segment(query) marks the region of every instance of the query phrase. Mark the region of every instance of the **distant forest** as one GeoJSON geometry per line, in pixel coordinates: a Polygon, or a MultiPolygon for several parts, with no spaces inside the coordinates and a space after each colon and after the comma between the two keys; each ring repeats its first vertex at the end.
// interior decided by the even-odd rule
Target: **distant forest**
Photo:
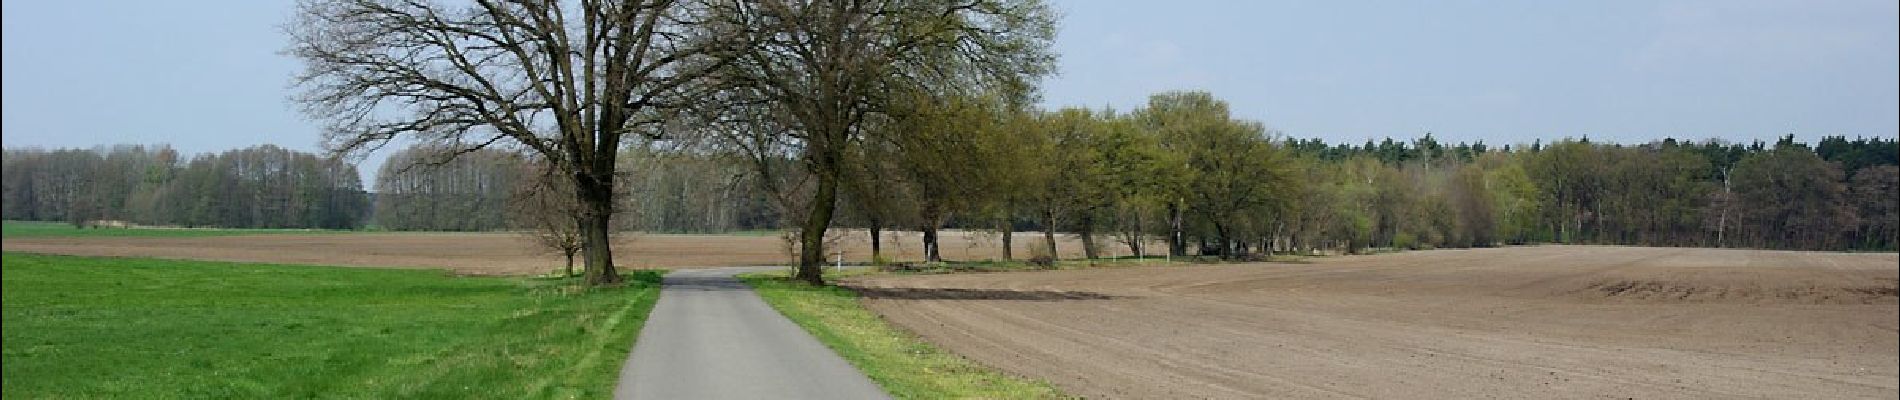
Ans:
{"type": "MultiPolygon", "coordinates": [[[[1442,144],[1429,135],[1413,140],[1330,145],[1316,139],[1276,139],[1260,134],[1269,145],[1260,170],[1237,173],[1272,185],[1249,198],[1230,198],[1246,208],[1222,217],[1166,209],[1166,203],[1097,195],[1066,199],[1064,206],[938,210],[945,228],[1002,230],[997,214],[1011,231],[1054,228],[1066,234],[1114,237],[1135,252],[1142,238],[1183,242],[1174,251],[1231,256],[1270,252],[1359,251],[1370,248],[1482,247],[1503,244],[1572,243],[1836,250],[1895,250],[1900,219],[1895,203],[1900,181],[1900,146],[1894,139],[1827,137],[1811,145],[1787,136],[1773,143],[1688,142],[1669,139],[1631,146],[1579,139],[1495,147],[1480,143],[1442,144]]],[[[166,146],[121,145],[83,150],[7,149],[4,154],[4,218],[11,220],[66,221],[81,225],[97,220],[193,227],[356,229],[369,225],[391,230],[474,231],[521,229],[510,216],[520,213],[516,201],[544,171],[518,153],[490,148],[448,159],[435,147],[419,146],[397,152],[377,174],[373,195],[365,191],[353,165],[269,145],[185,158],[166,146]]],[[[714,232],[779,228],[783,213],[740,159],[702,151],[667,151],[639,145],[622,156],[621,229],[660,232],[714,232]]],[[[844,227],[923,230],[899,208],[929,203],[890,197],[926,195],[890,181],[877,207],[866,207],[872,197],[852,196],[840,204],[844,227]]],[[[1128,168],[1072,168],[1062,180],[1111,188],[1116,180],[1138,180],[1128,168]]],[[[1078,140],[1071,147],[1129,146],[1105,141],[1078,140]]],[[[1113,162],[1096,158],[1075,165],[1112,167],[1113,162]]],[[[1110,157],[1112,148],[1083,154],[1110,157]]],[[[1156,146],[1156,151],[1192,151],[1156,146]]]]}
{"type": "Polygon", "coordinates": [[[1825,137],[1811,147],[1787,135],[1774,143],[1685,142],[1669,139],[1638,145],[1596,143],[1583,139],[1492,150],[1481,144],[1440,145],[1428,135],[1408,145],[1390,140],[1358,146],[1328,146],[1316,140],[1286,142],[1305,162],[1305,180],[1324,183],[1304,192],[1307,206],[1289,223],[1296,236],[1325,237],[1355,236],[1379,247],[1464,247],[1490,244],[1569,243],[1836,250],[1892,250],[1896,248],[1896,191],[1900,189],[1900,144],[1891,138],[1855,139],[1825,137]]]}
{"type": "MultiPolygon", "coordinates": [[[[374,185],[376,195],[374,218],[378,227],[403,231],[482,231],[526,228],[512,217],[520,215],[529,190],[545,190],[545,167],[517,152],[494,149],[476,150],[445,160],[443,148],[420,144],[394,153],[378,173],[374,185]]],[[[773,229],[779,227],[777,213],[744,167],[723,158],[679,152],[657,151],[638,146],[622,153],[617,195],[619,213],[614,219],[618,229],[674,233],[717,233],[738,230],[773,229]]]]}
{"type": "Polygon", "coordinates": [[[335,160],[267,145],[185,158],[167,146],[120,145],[83,150],[5,149],[2,193],[4,219],[15,220],[64,221],[80,225],[108,222],[194,227],[356,229],[364,223],[369,204],[355,166],[335,160]]]}

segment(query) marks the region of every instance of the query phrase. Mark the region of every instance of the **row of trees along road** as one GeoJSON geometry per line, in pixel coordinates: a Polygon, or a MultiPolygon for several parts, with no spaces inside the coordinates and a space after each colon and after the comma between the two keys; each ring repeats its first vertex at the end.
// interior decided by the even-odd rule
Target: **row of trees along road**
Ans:
{"type": "Polygon", "coordinates": [[[876,252],[878,230],[897,229],[923,231],[925,257],[938,260],[934,231],[946,226],[995,230],[1007,244],[1017,229],[1041,229],[1047,245],[1059,230],[1078,236],[1090,258],[1112,237],[1131,254],[1157,254],[1143,246],[1161,237],[1172,254],[1246,258],[1273,252],[1359,252],[1369,248],[1481,247],[1502,244],[1575,243],[1839,250],[1893,250],[1896,246],[1895,194],[1900,151],[1894,139],[1826,137],[1812,147],[1786,136],[1775,143],[1680,142],[1672,139],[1637,145],[1591,143],[1588,138],[1517,147],[1440,143],[1430,135],[1408,142],[1389,140],[1357,146],[1276,137],[1257,123],[1232,119],[1223,103],[1204,92],[1156,94],[1147,107],[1127,113],[1074,109],[1015,113],[1002,101],[953,99],[895,115],[893,128],[905,134],[873,137],[851,158],[845,225],[868,228],[876,252]]]}
{"type": "Polygon", "coordinates": [[[1893,250],[1896,246],[1895,194],[1900,151],[1894,139],[1826,137],[1812,147],[1787,136],[1773,144],[1689,143],[1668,139],[1640,145],[1593,143],[1586,139],[1493,148],[1481,143],[1442,144],[1428,134],[1409,143],[1388,139],[1359,146],[1282,138],[1254,122],[1232,119],[1225,103],[1201,91],[1156,94],[1146,107],[1125,113],[1070,108],[1044,112],[1015,112],[1003,100],[957,99],[898,114],[889,142],[868,142],[854,174],[847,223],[877,231],[888,228],[924,231],[926,258],[937,260],[933,231],[946,226],[996,230],[1007,244],[1016,229],[1041,229],[1048,245],[1059,230],[1081,239],[1088,257],[1097,257],[1108,237],[1127,247],[1127,254],[1157,254],[1143,246],[1160,237],[1172,254],[1248,258],[1275,252],[1359,252],[1369,248],[1471,247],[1533,243],[1577,243],[1841,250],[1893,250]]]}
{"type": "MultiPolygon", "coordinates": [[[[840,225],[867,229],[874,253],[881,251],[881,231],[921,231],[926,260],[941,260],[936,231],[948,227],[994,231],[1008,244],[1019,229],[1042,230],[1039,246],[1051,245],[1059,231],[1079,237],[1089,258],[1098,256],[1106,245],[1126,246],[1125,254],[1176,254],[1246,258],[1273,252],[1358,252],[1368,248],[1466,247],[1549,242],[1812,249],[1893,249],[1896,143],[1890,139],[1824,138],[1813,147],[1786,137],[1773,144],[1684,143],[1671,139],[1631,146],[1577,140],[1493,148],[1480,143],[1441,144],[1430,135],[1408,142],[1388,140],[1356,146],[1277,138],[1257,123],[1232,119],[1223,103],[1204,92],[1156,94],[1147,107],[1124,113],[1073,108],[1044,112],[1013,109],[1003,97],[913,98],[890,105],[889,119],[845,156],[840,225]],[[1159,238],[1168,249],[1145,248],[1159,238]]],[[[739,166],[715,156],[722,145],[664,150],[643,146],[627,150],[623,170],[638,178],[624,206],[663,216],[640,216],[631,228],[703,227],[698,216],[753,215],[761,228],[787,207],[774,207],[762,191],[744,191],[739,166]]],[[[783,183],[810,182],[809,174],[784,158],[763,160],[783,183]]]]}
{"type": "MultiPolygon", "coordinates": [[[[797,230],[798,278],[821,284],[827,232],[834,226],[922,230],[930,259],[939,259],[934,232],[944,227],[995,228],[1007,242],[1018,227],[1074,233],[1093,256],[1113,239],[1142,254],[1149,237],[1162,238],[1171,253],[1243,258],[1275,251],[1359,250],[1370,247],[1439,247],[1541,242],[1740,246],[1814,249],[1893,248],[1893,190],[1894,141],[1828,139],[1812,150],[1788,140],[1770,146],[1663,142],[1627,146],[1575,140],[1517,149],[1438,144],[1433,138],[1352,146],[1283,139],[1257,122],[1233,119],[1224,103],[1205,93],[1163,93],[1138,110],[1034,110],[1037,81],[1053,69],[1054,13],[1038,0],[667,0],[612,2],[474,2],[468,5],[366,0],[309,0],[301,4],[289,53],[305,62],[300,102],[310,114],[328,121],[327,146],[342,153],[363,151],[400,136],[418,139],[454,156],[496,147],[518,153],[572,189],[589,284],[616,282],[607,236],[626,215],[622,193],[686,193],[650,176],[628,176],[624,159],[631,150],[667,149],[660,170],[727,171],[733,164],[750,170],[746,181],[762,196],[712,195],[745,203],[711,220],[775,220],[797,230]],[[731,160],[727,167],[693,165],[704,160],[731,160]]],[[[639,213],[630,219],[668,219],[675,215],[639,213]]],[[[636,210],[670,197],[651,194],[636,210]]]]}
{"type": "Polygon", "coordinates": [[[453,155],[498,145],[527,152],[573,186],[583,235],[586,283],[599,284],[618,282],[609,247],[621,149],[633,139],[678,140],[695,129],[734,139],[731,146],[762,144],[750,153],[778,207],[801,221],[799,277],[821,283],[825,232],[831,227],[850,152],[885,115],[895,93],[918,93],[935,96],[1009,89],[1026,98],[1033,81],[1054,66],[1047,49],[1054,32],[1053,13],[1038,0],[926,0],[818,1],[664,0],[611,2],[503,2],[480,0],[465,5],[367,0],[312,0],[300,3],[288,53],[304,61],[299,101],[310,115],[327,121],[327,146],[337,152],[361,152],[403,135],[449,148],[453,155]],[[766,167],[796,165],[805,180],[781,185],[766,167]]]}
{"type": "Polygon", "coordinates": [[[353,165],[316,155],[265,145],[182,159],[177,151],[163,146],[120,145],[83,150],[6,149],[4,155],[4,190],[0,190],[0,209],[8,220],[68,221],[76,225],[117,222],[196,227],[351,229],[361,226],[369,210],[369,201],[353,165]]]}

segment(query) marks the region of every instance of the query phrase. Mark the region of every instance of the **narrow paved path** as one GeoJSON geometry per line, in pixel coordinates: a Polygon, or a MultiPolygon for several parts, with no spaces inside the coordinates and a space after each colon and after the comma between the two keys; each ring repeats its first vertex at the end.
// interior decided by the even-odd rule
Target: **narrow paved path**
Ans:
{"type": "Polygon", "coordinates": [[[618,399],[889,399],[878,386],[843,359],[773,309],[733,275],[746,272],[770,270],[770,267],[676,270],[665,277],[661,295],[620,374],[614,397],[618,399]]]}

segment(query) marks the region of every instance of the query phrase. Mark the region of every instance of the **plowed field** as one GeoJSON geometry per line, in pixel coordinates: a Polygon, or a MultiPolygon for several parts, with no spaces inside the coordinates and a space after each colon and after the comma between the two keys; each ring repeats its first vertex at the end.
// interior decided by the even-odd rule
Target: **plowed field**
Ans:
{"type": "Polygon", "coordinates": [[[1046,379],[1077,395],[1105,398],[1895,398],[1900,387],[1896,255],[1590,246],[1544,246],[1325,258],[1306,263],[1274,263],[949,275],[867,277],[850,282],[864,290],[867,304],[888,319],[954,352],[1020,375],[1046,379]]]}

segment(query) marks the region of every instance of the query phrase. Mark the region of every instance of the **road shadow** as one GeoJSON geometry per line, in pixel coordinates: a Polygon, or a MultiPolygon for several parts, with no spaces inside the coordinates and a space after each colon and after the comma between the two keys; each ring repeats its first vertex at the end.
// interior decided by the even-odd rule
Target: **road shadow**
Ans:
{"type": "Polygon", "coordinates": [[[996,300],[1031,301],[1107,300],[1127,297],[1092,292],[1070,291],[1042,291],[945,288],[876,288],[854,287],[864,298],[877,299],[928,300],[996,300]]]}

